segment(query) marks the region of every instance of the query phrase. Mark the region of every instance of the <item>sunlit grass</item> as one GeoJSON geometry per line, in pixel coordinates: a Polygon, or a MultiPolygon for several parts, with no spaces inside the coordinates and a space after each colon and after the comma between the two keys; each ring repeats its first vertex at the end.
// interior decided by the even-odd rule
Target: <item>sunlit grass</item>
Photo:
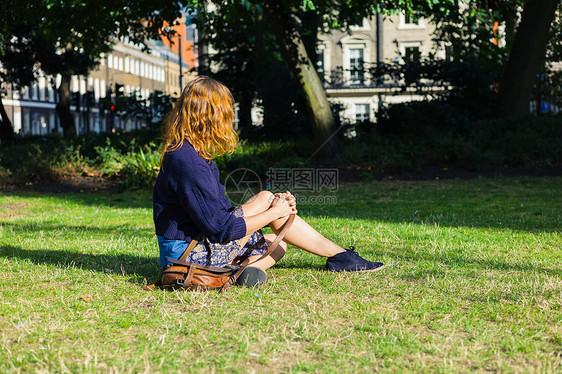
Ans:
{"type": "Polygon", "coordinates": [[[323,259],[292,249],[270,273],[270,282],[261,289],[234,288],[224,295],[213,292],[143,292],[141,285],[158,277],[156,242],[152,226],[150,193],[41,195],[28,193],[0,195],[0,372],[18,371],[77,372],[354,372],[468,372],[479,371],[522,372],[559,372],[562,368],[562,178],[508,178],[464,181],[406,182],[375,182],[339,186],[335,205],[301,205],[300,214],[327,236],[343,245],[354,245],[366,258],[384,261],[389,267],[378,273],[333,274],[322,271],[323,259]]]}

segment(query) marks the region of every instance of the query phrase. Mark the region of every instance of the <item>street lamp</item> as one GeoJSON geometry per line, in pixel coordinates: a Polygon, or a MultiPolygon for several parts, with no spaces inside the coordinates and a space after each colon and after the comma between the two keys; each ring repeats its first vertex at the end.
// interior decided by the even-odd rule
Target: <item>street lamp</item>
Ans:
{"type": "MultiPolygon", "coordinates": [[[[182,67],[183,63],[182,56],[182,34],[178,32],[178,45],[179,67],[179,81],[180,93],[183,89],[183,76],[182,67]]],[[[163,32],[167,35],[171,33],[172,32],[174,32],[173,27],[167,26],[162,28],[163,32]]],[[[178,21],[174,21],[173,26],[174,24],[174,26],[182,24],[178,21]]]]}

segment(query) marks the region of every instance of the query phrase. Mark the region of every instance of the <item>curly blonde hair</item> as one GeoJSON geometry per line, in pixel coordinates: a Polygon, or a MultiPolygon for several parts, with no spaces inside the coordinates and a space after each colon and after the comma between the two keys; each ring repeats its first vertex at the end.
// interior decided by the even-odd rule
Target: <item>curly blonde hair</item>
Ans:
{"type": "Polygon", "coordinates": [[[162,161],[167,153],[180,149],[184,141],[188,141],[202,158],[209,159],[231,152],[235,149],[238,143],[238,136],[233,127],[234,116],[233,97],[229,89],[220,82],[205,76],[200,76],[186,85],[180,97],[164,121],[164,147],[162,157],[162,161]]]}

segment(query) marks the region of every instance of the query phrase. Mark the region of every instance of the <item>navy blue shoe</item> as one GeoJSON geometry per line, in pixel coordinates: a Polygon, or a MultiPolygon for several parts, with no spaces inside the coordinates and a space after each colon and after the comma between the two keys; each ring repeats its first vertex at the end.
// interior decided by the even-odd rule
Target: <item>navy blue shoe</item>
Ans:
{"type": "Polygon", "coordinates": [[[350,248],[327,259],[326,264],[326,270],[335,272],[350,271],[375,271],[383,268],[384,264],[380,262],[372,262],[364,259],[356,253],[354,247],[350,245],[350,248]]]}

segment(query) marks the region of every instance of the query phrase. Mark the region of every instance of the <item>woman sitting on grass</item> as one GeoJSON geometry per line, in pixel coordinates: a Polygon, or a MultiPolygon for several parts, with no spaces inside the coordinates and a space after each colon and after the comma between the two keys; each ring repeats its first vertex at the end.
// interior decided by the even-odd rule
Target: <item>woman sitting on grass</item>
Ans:
{"type": "Polygon", "coordinates": [[[185,261],[220,267],[230,264],[250,264],[239,279],[238,284],[250,286],[260,285],[267,281],[265,270],[274,265],[285,254],[288,243],[311,253],[327,258],[326,268],[331,271],[370,271],[380,269],[384,264],[365,260],[351,249],[345,249],[324,237],[298,216],[282,241],[269,257],[257,261],[267,248],[267,242],[273,242],[275,235],[263,235],[260,229],[268,225],[277,234],[290,215],[297,213],[295,199],[289,192],[276,194],[263,190],[240,206],[233,206],[225,195],[224,186],[220,185],[218,168],[212,161],[214,157],[231,152],[236,148],[238,139],[233,126],[234,115],[233,98],[228,88],[213,79],[202,76],[189,83],[165,121],[164,148],[160,171],[153,192],[153,215],[160,251],[159,265],[163,268],[171,265],[167,259],[178,259],[194,238],[203,235],[185,261]]]}

